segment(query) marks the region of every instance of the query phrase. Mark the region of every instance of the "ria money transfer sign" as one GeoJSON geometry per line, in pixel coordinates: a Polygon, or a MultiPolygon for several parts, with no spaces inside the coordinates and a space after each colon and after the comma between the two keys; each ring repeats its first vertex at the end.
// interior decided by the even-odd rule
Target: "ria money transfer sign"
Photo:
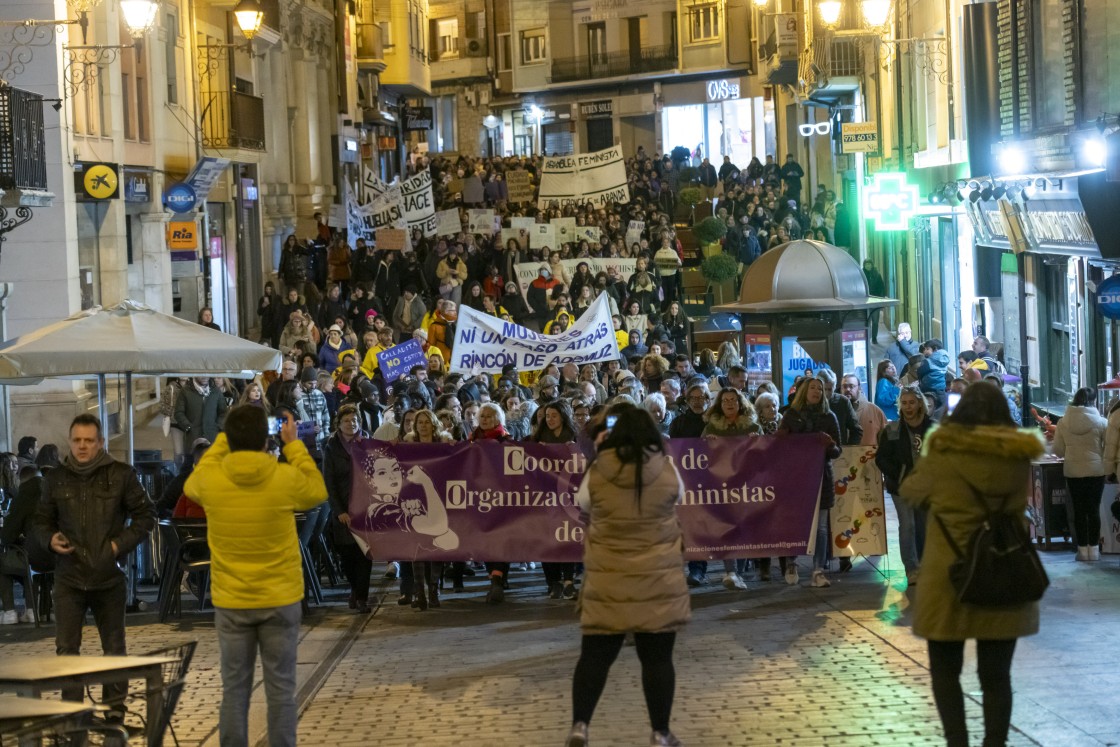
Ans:
{"type": "MultiPolygon", "coordinates": [[[[575,444],[563,445],[486,441],[469,444],[398,444],[363,439],[354,446],[350,505],[351,531],[369,557],[380,560],[580,561],[586,527],[575,497],[590,462],[575,444]]],[[[789,556],[811,552],[825,454],[816,435],[669,440],[666,453],[680,474],[683,492],[677,499],[677,513],[683,530],[685,557],[695,559],[789,556]]]]}
{"type": "Polygon", "coordinates": [[[504,366],[512,365],[520,372],[541,370],[550,363],[561,365],[570,362],[580,365],[618,359],[619,352],[613,328],[607,295],[602,292],[570,329],[559,335],[546,335],[462,305],[459,312],[449,368],[450,372],[501,373],[504,366]]]}
{"type": "Polygon", "coordinates": [[[614,146],[601,151],[544,159],[538,196],[538,209],[545,209],[555,205],[561,207],[572,204],[589,203],[598,208],[611,203],[629,202],[630,198],[621,146],[614,146]]]}

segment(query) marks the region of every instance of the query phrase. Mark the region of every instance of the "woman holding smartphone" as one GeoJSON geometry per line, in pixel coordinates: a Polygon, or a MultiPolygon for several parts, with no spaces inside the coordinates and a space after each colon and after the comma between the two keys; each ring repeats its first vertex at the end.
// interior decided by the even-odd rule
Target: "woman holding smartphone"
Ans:
{"type": "Polygon", "coordinates": [[[670,747],[682,744],[669,729],[675,687],[675,671],[672,657],[676,633],[690,620],[690,599],[681,569],[683,561],[683,539],[675,508],[683,487],[678,472],[666,456],[663,438],[648,412],[630,404],[613,405],[597,441],[597,456],[588,468],[575,499],[589,518],[584,551],[585,581],[580,600],[581,655],[574,671],[572,687],[573,713],[566,747],[587,747],[588,727],[613,663],[621,649],[626,633],[633,633],[642,669],[642,683],[652,729],[650,746],[670,747]]]}
{"type": "MultiPolygon", "coordinates": [[[[879,434],[876,464],[883,473],[885,487],[892,497],[898,517],[899,547],[909,586],[917,585],[920,558],[924,549],[926,532],[926,513],[924,508],[902,501],[898,494],[899,486],[905,477],[912,472],[918,462],[925,437],[933,424],[927,409],[927,401],[915,384],[902,389],[897,402],[900,418],[889,422],[879,434]]],[[[951,392],[947,403],[952,406],[955,400],[951,392]]]]}

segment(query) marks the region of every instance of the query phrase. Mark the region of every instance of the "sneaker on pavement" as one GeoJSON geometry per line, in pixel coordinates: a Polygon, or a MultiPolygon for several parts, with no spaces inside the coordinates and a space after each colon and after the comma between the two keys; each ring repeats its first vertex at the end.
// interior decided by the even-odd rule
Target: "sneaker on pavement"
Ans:
{"type": "Polygon", "coordinates": [[[832,584],[826,577],[822,569],[815,569],[812,573],[811,582],[811,586],[821,588],[828,587],[832,584]]]}
{"type": "Polygon", "coordinates": [[[1088,561],[1100,561],[1100,549],[1098,545],[1093,545],[1088,547],[1088,561]]]}
{"type": "Polygon", "coordinates": [[[722,580],[722,584],[726,589],[731,590],[738,588],[735,579],[735,575],[731,573],[725,573],[722,580]]]}
{"type": "Polygon", "coordinates": [[[569,581],[563,585],[562,594],[563,599],[574,600],[577,596],[575,584],[569,581]]]}
{"type": "Polygon", "coordinates": [[[398,562],[394,561],[388,563],[384,576],[387,579],[398,579],[400,567],[398,562]]]}
{"type": "Polygon", "coordinates": [[[651,734],[650,743],[650,747],[683,747],[682,743],[671,731],[659,732],[655,731],[651,734]]]}
{"type": "Polygon", "coordinates": [[[25,623],[32,623],[32,624],[36,622],[36,614],[34,609],[30,608],[26,608],[24,612],[19,617],[20,622],[25,623]]]}
{"type": "Polygon", "coordinates": [[[586,747],[589,745],[588,736],[588,725],[584,722],[577,722],[572,725],[564,747],[586,747]]]}
{"type": "Polygon", "coordinates": [[[797,585],[799,582],[799,577],[798,570],[795,564],[790,563],[787,568],[784,574],[785,582],[789,585],[797,585]]]}
{"type": "Polygon", "coordinates": [[[844,573],[848,572],[853,568],[853,563],[851,559],[847,557],[842,557],[839,561],[839,572],[844,573]]]}
{"type": "Polygon", "coordinates": [[[549,590],[549,594],[548,595],[550,599],[560,599],[562,595],[563,591],[563,585],[557,581],[556,583],[552,584],[549,590]]]}
{"type": "Polygon", "coordinates": [[[15,609],[4,611],[0,617],[0,625],[13,625],[19,623],[19,616],[15,609]]]}
{"type": "Polygon", "coordinates": [[[687,585],[694,588],[703,586],[706,584],[706,580],[702,577],[698,575],[688,574],[686,581],[687,585]]]}

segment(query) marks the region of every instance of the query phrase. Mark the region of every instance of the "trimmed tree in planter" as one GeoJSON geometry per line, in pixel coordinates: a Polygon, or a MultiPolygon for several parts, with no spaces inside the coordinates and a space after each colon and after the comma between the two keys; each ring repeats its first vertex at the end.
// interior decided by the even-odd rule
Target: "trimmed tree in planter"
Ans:
{"type": "Polygon", "coordinates": [[[716,304],[724,303],[725,297],[734,295],[733,282],[738,274],[738,263],[736,259],[723,252],[719,242],[727,233],[726,223],[714,216],[703,220],[693,228],[693,234],[697,240],[705,257],[700,266],[701,273],[708,282],[716,304]]]}
{"type": "Polygon", "coordinates": [[[680,189],[678,196],[677,209],[677,215],[673,217],[678,220],[685,220],[691,223],[695,205],[701,201],[703,197],[703,191],[698,187],[692,186],[688,186],[680,189]]]}

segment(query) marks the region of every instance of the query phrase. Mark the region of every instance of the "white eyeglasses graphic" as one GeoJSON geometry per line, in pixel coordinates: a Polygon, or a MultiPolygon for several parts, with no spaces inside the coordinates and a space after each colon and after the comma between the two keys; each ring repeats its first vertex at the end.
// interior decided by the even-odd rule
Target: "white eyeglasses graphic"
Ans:
{"type": "Polygon", "coordinates": [[[815,123],[805,123],[799,125],[799,131],[802,136],[809,137],[815,133],[821,135],[826,135],[831,133],[831,120],[826,121],[815,123]]]}

